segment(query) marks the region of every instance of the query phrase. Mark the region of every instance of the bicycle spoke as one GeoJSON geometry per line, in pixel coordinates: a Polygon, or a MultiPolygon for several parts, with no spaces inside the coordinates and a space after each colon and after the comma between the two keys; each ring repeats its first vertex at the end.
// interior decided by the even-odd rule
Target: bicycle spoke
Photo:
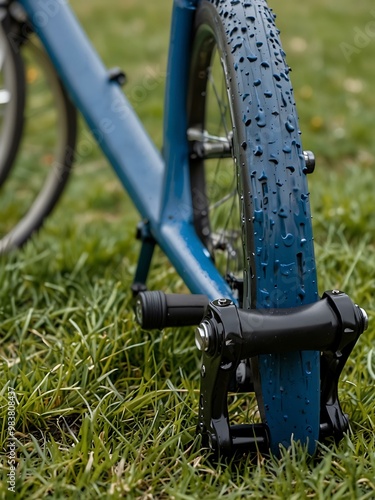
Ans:
{"type": "Polygon", "coordinates": [[[213,178],[217,186],[218,192],[214,198],[210,199],[209,210],[210,221],[217,221],[215,231],[211,236],[212,240],[212,247],[225,255],[225,274],[230,274],[239,275],[242,271],[238,265],[238,240],[240,242],[241,232],[236,229],[239,227],[239,216],[236,181],[236,171],[232,155],[232,149],[231,145],[232,139],[230,131],[232,128],[229,113],[229,107],[226,83],[223,70],[221,67],[216,68],[213,63],[209,70],[208,79],[208,83],[214,103],[212,104],[217,108],[219,120],[216,120],[216,135],[219,136],[225,135],[230,143],[231,161],[225,161],[221,158],[218,160],[213,170],[213,178]],[[220,175],[226,174],[230,176],[230,182],[224,182],[220,185],[220,175]],[[220,81],[216,80],[215,75],[215,69],[219,69],[220,75],[220,81]]]}
{"type": "MultiPolygon", "coordinates": [[[[205,74],[205,85],[201,92],[196,94],[192,107],[194,111],[194,121],[190,122],[192,127],[187,130],[188,139],[191,144],[191,158],[195,161],[194,169],[202,168],[204,172],[195,171],[193,179],[195,188],[200,190],[203,194],[194,207],[196,215],[195,224],[199,235],[209,251],[217,268],[224,277],[229,274],[239,282],[243,277],[242,246],[242,233],[240,221],[239,200],[237,186],[237,171],[235,161],[233,157],[233,136],[234,132],[226,79],[219,52],[213,45],[209,58],[203,59],[199,71],[199,75],[205,74]]],[[[237,289],[235,284],[233,287],[235,295],[237,289]]]]}
{"type": "Polygon", "coordinates": [[[228,129],[226,125],[225,117],[227,110],[227,106],[223,105],[222,101],[219,96],[219,93],[216,86],[214,79],[212,75],[212,66],[209,70],[209,74],[208,79],[210,83],[217,101],[219,108],[223,125],[225,129],[225,134],[228,138],[229,132],[228,134],[228,129]]]}
{"type": "Polygon", "coordinates": [[[229,107],[227,89],[223,69],[219,60],[214,57],[208,70],[207,85],[208,98],[207,123],[207,131],[203,133],[204,139],[210,143],[226,143],[228,153],[223,160],[223,155],[218,155],[218,159],[215,165],[212,164],[212,157],[207,154],[207,158],[211,158],[212,167],[206,167],[209,176],[207,184],[208,194],[208,212],[212,227],[212,231],[210,235],[211,247],[215,253],[216,261],[223,274],[241,277],[243,265],[239,265],[238,257],[242,255],[240,251],[242,247],[237,243],[241,241],[241,231],[237,231],[240,226],[238,204],[238,196],[236,182],[236,170],[232,155],[232,128],[229,107]]]}
{"type": "Polygon", "coordinates": [[[210,205],[209,210],[210,211],[212,211],[219,207],[229,200],[236,196],[237,192],[236,188],[235,190],[225,196],[224,197],[213,204],[210,205]]]}

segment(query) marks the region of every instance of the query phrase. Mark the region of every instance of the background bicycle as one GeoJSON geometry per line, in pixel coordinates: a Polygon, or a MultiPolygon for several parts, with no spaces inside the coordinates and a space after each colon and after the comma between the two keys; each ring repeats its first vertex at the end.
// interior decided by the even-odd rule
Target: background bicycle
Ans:
{"type": "MultiPolygon", "coordinates": [[[[84,485],[94,468],[100,476],[100,463],[107,454],[99,448],[100,442],[114,443],[117,428],[120,432],[118,452],[124,460],[110,459],[124,469],[124,481],[118,479],[118,487],[140,496],[151,488],[164,488],[153,462],[161,466],[168,496],[182,490],[216,492],[229,480],[225,472],[198,483],[194,463],[207,471],[207,466],[198,451],[183,454],[183,444],[190,442],[195,423],[197,360],[191,337],[174,331],[163,336],[138,338],[135,329],[131,328],[132,317],[125,307],[135,256],[133,228],[128,221],[130,209],[122,190],[99,156],[88,135],[81,135],[78,151],[80,157],[68,193],[44,231],[18,255],[3,263],[3,343],[10,366],[7,376],[35,372],[34,376],[24,390],[29,396],[45,378],[37,392],[19,407],[26,432],[25,443],[42,427],[70,447],[69,428],[76,437],[76,453],[83,452],[78,484],[84,485]],[[67,387],[65,368],[59,366],[62,355],[70,360],[69,385],[79,382],[83,389],[71,390],[67,399],[57,383],[60,379],[67,387]],[[120,406],[116,406],[116,389],[130,400],[128,416],[124,424],[120,406]],[[95,413],[81,419],[70,408],[78,408],[84,413],[84,398],[95,413]],[[151,414],[157,416],[148,435],[144,433],[151,414]],[[81,194],[89,178],[92,187],[85,200],[81,194]],[[14,356],[6,342],[18,338],[14,356]],[[137,460],[143,463],[140,474],[131,467],[137,460]],[[52,390],[50,400],[45,404],[42,393],[52,390]],[[173,481],[177,459],[181,476],[173,481]],[[84,449],[91,438],[96,443],[92,449],[84,449]],[[96,391],[101,395],[100,405],[94,395],[96,391]],[[94,436],[99,428],[102,433],[101,438],[94,436]],[[110,374],[119,365],[122,369],[110,374]],[[89,332],[87,338],[79,332],[89,332]],[[188,486],[182,486],[184,476],[188,486]]],[[[336,284],[369,304],[373,288],[371,238],[363,241],[363,235],[373,222],[371,216],[373,205],[370,183],[371,145],[364,140],[371,141],[371,92],[365,92],[370,81],[358,76],[359,60],[369,61],[372,40],[348,65],[343,55],[343,66],[338,65],[342,52],[340,42],[354,45],[353,16],[341,4],[329,7],[322,5],[306,14],[307,6],[290,5],[292,11],[279,12],[279,24],[285,35],[293,34],[285,43],[293,73],[305,143],[318,157],[318,171],[310,180],[316,226],[320,279],[320,289],[336,284]],[[313,17],[325,27],[340,14],[341,24],[335,43],[328,40],[315,47],[316,29],[308,39],[308,18],[313,17]],[[341,169],[333,171],[335,161],[341,169]]],[[[104,20],[113,23],[110,7],[93,2],[89,13],[86,5],[75,2],[82,15],[93,16],[87,26],[90,35],[102,52],[109,67],[121,63],[131,78],[127,90],[154,137],[160,133],[150,110],[160,118],[164,61],[155,65],[157,55],[166,55],[166,41],[159,41],[160,28],[154,19],[167,17],[171,3],[151,7],[150,23],[146,25],[147,11],[137,9],[134,4],[113,4],[127,20],[129,38],[124,38],[123,47],[112,33],[123,37],[123,19],[119,13],[116,28],[104,29],[104,20]],[[123,59],[124,47],[131,47],[135,52],[141,33],[147,33],[145,53],[149,52],[149,72],[145,78],[144,67],[134,69],[123,59]],[[93,23],[95,18],[100,19],[101,33],[93,23]]],[[[325,478],[334,488],[350,494],[352,485],[339,477],[349,476],[359,480],[356,495],[371,491],[371,454],[366,454],[373,444],[365,432],[371,430],[371,372],[366,368],[372,342],[369,334],[351,361],[352,370],[342,398],[356,421],[355,440],[359,449],[345,458],[350,441],[342,444],[338,451],[327,452],[324,464],[335,461],[325,478]],[[357,380],[359,370],[364,375],[360,386],[357,380]],[[355,471],[348,472],[353,462],[357,465],[355,471]]],[[[300,484],[274,483],[272,472],[281,475],[296,460],[287,456],[278,465],[270,464],[254,475],[264,481],[258,486],[261,495],[268,482],[280,492],[306,491],[307,465],[301,466],[300,484]]],[[[181,290],[181,283],[161,256],[155,260],[156,266],[151,285],[155,288],[181,290]]],[[[231,492],[254,488],[254,479],[246,470],[236,486],[225,486],[231,492]]],[[[45,452],[42,448],[25,466],[25,473],[41,467],[38,462],[45,452]]],[[[318,491],[322,466],[311,471],[312,491],[318,491]]],[[[369,5],[366,12],[358,11],[358,27],[365,29],[370,17],[369,5]]],[[[66,487],[64,483],[53,482],[55,490],[66,487]]],[[[333,37],[333,29],[318,30],[333,37]]],[[[50,483],[38,486],[40,494],[50,483]]]]}

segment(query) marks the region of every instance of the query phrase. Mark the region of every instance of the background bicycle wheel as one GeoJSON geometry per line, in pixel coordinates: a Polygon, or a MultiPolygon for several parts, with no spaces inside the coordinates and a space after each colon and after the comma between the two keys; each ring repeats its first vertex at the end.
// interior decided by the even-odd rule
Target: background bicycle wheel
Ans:
{"type": "MultiPolygon", "coordinates": [[[[25,86],[17,91],[17,96],[26,103],[22,111],[21,125],[16,125],[16,130],[22,140],[16,141],[15,156],[3,166],[3,181],[0,194],[0,253],[5,253],[21,246],[35,231],[41,227],[44,219],[51,213],[67,183],[73,160],[76,132],[76,112],[60,83],[54,69],[35,37],[31,36],[21,48],[22,84],[25,86]]],[[[7,139],[4,128],[2,135],[4,145],[7,139]]]]}
{"type": "MultiPolygon", "coordinates": [[[[301,498],[372,498],[375,488],[373,475],[375,450],[373,431],[375,362],[373,326],[363,336],[353,354],[340,387],[344,411],[351,415],[351,432],[338,447],[319,448],[318,461],[311,463],[299,448],[284,453],[280,461],[260,462],[254,467],[245,461],[238,469],[212,468],[194,440],[198,399],[198,358],[190,329],[143,335],[135,326],[129,304],[129,288],[139,246],[133,238],[138,217],[124,192],[83,127],[77,147],[78,159],[68,191],[44,229],[22,251],[0,260],[0,320],[1,388],[12,383],[18,395],[17,418],[20,465],[17,488],[21,495],[31,497],[74,495],[121,494],[136,498],[203,498],[235,498],[239,496],[286,498],[295,494],[301,498]]],[[[372,91],[375,68],[371,63],[375,49],[375,19],[371,1],[299,2],[292,0],[282,4],[273,2],[292,74],[305,148],[315,151],[318,167],[310,179],[320,291],[333,287],[344,289],[373,316],[375,283],[373,174],[374,168],[375,95],[372,91]]],[[[71,0],[73,5],[108,66],[122,65],[130,78],[126,91],[156,142],[161,146],[161,124],[170,0],[143,3],[132,1],[71,0]]],[[[184,287],[163,256],[157,255],[149,287],[166,291],[182,291],[184,287]]],[[[4,391],[1,396],[1,416],[5,419],[7,403],[4,391]]],[[[247,408],[234,400],[231,410],[246,413],[247,408]]],[[[7,433],[4,427],[0,433],[2,454],[7,433]]]]}

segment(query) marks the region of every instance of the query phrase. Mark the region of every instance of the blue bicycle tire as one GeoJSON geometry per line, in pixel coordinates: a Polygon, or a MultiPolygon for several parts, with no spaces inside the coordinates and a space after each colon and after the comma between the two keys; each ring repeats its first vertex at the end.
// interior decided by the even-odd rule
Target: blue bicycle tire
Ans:
{"type": "MultiPolygon", "coordinates": [[[[220,54],[226,79],[233,121],[233,155],[237,163],[239,197],[241,206],[244,262],[243,283],[243,307],[261,309],[294,307],[315,302],[318,298],[316,274],[306,169],[292,87],[273,12],[264,0],[250,2],[235,0],[202,0],[197,7],[192,55],[194,67],[194,60],[210,60],[206,52],[214,43],[220,54]]],[[[272,452],[278,453],[280,445],[288,447],[293,439],[306,445],[310,453],[314,452],[319,435],[320,413],[320,352],[294,352],[286,354],[261,356],[251,361],[258,405],[262,420],[269,428],[272,452]]],[[[197,229],[208,226],[206,221],[200,225],[198,218],[208,215],[205,210],[195,212],[195,225],[197,229]]],[[[198,179],[193,176],[192,185],[205,182],[204,176],[198,179]]],[[[190,93],[198,90],[190,83],[190,93]]]]}

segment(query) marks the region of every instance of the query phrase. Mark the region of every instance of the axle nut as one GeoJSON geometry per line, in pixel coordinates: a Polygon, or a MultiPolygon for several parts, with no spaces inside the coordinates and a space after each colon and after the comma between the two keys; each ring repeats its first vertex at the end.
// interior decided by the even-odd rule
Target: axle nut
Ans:
{"type": "Polygon", "coordinates": [[[308,174],[310,174],[314,172],[315,166],[315,157],[312,151],[304,151],[303,154],[305,162],[306,172],[308,174]]]}
{"type": "Polygon", "coordinates": [[[208,321],[204,321],[195,329],[195,341],[197,349],[202,352],[206,352],[210,349],[212,330],[210,323],[208,321]]]}

